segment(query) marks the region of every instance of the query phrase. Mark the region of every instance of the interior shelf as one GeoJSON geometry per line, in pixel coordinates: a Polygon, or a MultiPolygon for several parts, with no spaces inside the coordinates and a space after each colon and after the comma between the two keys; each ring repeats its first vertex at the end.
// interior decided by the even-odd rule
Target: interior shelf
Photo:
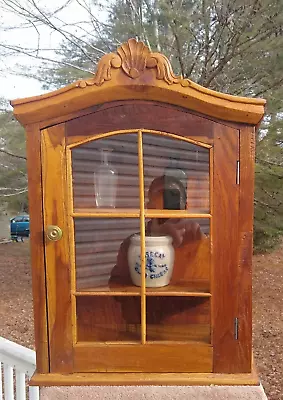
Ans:
{"type": "MultiPolygon", "coordinates": [[[[164,287],[156,288],[146,288],[146,296],[171,296],[194,297],[211,297],[211,294],[209,290],[209,281],[205,280],[196,280],[194,281],[188,281],[177,282],[164,287]]],[[[133,285],[130,283],[125,284],[118,281],[112,282],[109,286],[93,287],[85,288],[75,292],[74,294],[77,296],[101,296],[105,295],[116,296],[141,296],[141,288],[133,285]]]]}
{"type": "Polygon", "coordinates": [[[146,288],[146,294],[149,296],[177,296],[200,297],[211,297],[211,294],[209,290],[209,281],[191,281],[189,282],[178,282],[164,287],[158,288],[146,288]]]}

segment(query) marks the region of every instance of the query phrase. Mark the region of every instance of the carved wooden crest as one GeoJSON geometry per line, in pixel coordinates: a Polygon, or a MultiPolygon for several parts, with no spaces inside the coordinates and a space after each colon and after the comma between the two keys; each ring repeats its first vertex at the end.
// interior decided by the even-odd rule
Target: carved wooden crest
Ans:
{"type": "Polygon", "coordinates": [[[103,56],[98,63],[97,68],[91,78],[77,81],[63,88],[31,98],[17,99],[12,102],[18,120],[23,124],[29,124],[57,117],[99,104],[116,100],[147,100],[152,99],[170,104],[174,104],[204,114],[227,121],[234,121],[258,125],[264,113],[265,100],[261,99],[239,97],[217,92],[202,86],[188,79],[184,79],[175,75],[169,61],[163,54],[152,52],[145,44],[134,39],[129,39],[127,43],[122,44],[116,51],[103,56]],[[115,90],[117,89],[127,85],[127,90],[115,90]],[[80,90],[89,86],[88,90],[80,90]],[[137,90],[138,87],[146,90],[137,90]]]}
{"type": "Polygon", "coordinates": [[[151,52],[147,46],[143,42],[139,42],[132,38],[128,40],[128,42],[123,44],[117,49],[117,53],[110,53],[103,56],[98,63],[97,70],[94,77],[88,80],[82,80],[78,82],[78,86],[83,88],[83,87],[95,85],[100,86],[106,81],[108,81],[112,79],[111,72],[112,68],[121,68],[126,75],[133,79],[137,78],[143,74],[147,68],[156,68],[156,79],[163,80],[168,84],[179,83],[183,86],[189,86],[191,82],[187,79],[183,79],[180,77],[175,76],[169,61],[163,54],[151,52]]]}

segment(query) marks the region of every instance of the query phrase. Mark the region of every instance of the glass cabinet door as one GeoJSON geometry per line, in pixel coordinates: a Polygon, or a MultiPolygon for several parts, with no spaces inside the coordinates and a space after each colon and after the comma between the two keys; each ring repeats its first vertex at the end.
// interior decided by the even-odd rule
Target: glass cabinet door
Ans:
{"type": "Polygon", "coordinates": [[[59,225],[63,232],[62,240],[46,242],[46,261],[49,321],[51,372],[212,372],[213,358],[211,304],[211,238],[212,216],[211,212],[212,170],[213,147],[184,137],[157,131],[143,130],[120,131],[93,136],[65,146],[63,128],[58,126],[45,130],[42,149],[45,219],[45,224],[59,225]],[[51,143],[56,136],[56,144],[51,143]]]}
{"type": "MultiPolygon", "coordinates": [[[[210,278],[210,226],[211,222],[210,205],[210,167],[211,147],[181,137],[160,132],[143,130],[139,131],[109,133],[68,147],[68,181],[70,204],[69,225],[71,229],[72,255],[72,309],[74,325],[74,343],[79,360],[90,347],[109,344],[114,352],[119,348],[125,348],[125,362],[113,367],[113,371],[122,371],[127,365],[128,346],[144,346],[145,358],[150,362],[151,355],[146,356],[148,346],[172,346],[172,351],[177,346],[199,346],[194,356],[186,356],[183,367],[184,371],[197,371],[196,357],[200,350],[207,359],[207,370],[211,371],[211,307],[210,278]],[[150,239],[166,241],[167,245],[147,246],[150,239]],[[172,254],[171,261],[166,259],[168,248],[172,254]],[[135,246],[134,257],[129,255],[135,246]]],[[[156,367],[147,362],[143,366],[130,361],[129,368],[138,371],[148,371],[156,367]]],[[[101,371],[102,366],[93,362],[92,370],[101,371]]],[[[162,363],[162,356],[160,355],[159,369],[170,369],[162,363]]]]}
{"type": "MultiPolygon", "coordinates": [[[[132,129],[101,133],[96,132],[95,114],[87,117],[90,124],[83,125],[84,131],[78,132],[79,120],[75,125],[59,124],[42,131],[42,172],[44,223],[46,231],[60,228],[63,234],[59,241],[46,239],[45,248],[50,364],[50,372],[226,372],[242,371],[242,362],[248,367],[249,355],[242,357],[243,335],[234,336],[235,318],[243,313],[238,291],[239,278],[238,259],[239,234],[238,230],[239,190],[237,170],[239,154],[239,133],[236,129],[189,114],[181,115],[182,136],[178,134],[178,120],[174,119],[176,135],[170,125],[171,133],[150,129],[132,129]],[[229,352],[229,363],[223,361],[229,352]]],[[[239,327],[249,335],[248,326],[244,320],[239,327]]]]}

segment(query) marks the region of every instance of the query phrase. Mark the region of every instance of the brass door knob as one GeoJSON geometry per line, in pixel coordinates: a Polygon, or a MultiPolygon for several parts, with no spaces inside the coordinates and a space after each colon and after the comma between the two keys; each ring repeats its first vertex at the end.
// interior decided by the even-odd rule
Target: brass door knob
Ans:
{"type": "Polygon", "coordinates": [[[63,234],[63,233],[60,227],[53,225],[49,225],[47,228],[46,235],[49,240],[53,241],[57,241],[61,239],[63,234]]]}

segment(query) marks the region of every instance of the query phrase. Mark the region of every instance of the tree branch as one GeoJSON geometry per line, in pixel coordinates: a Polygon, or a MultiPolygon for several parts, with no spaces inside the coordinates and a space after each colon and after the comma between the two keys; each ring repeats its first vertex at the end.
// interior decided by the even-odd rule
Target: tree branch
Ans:
{"type": "Polygon", "coordinates": [[[24,190],[16,192],[17,193],[5,194],[0,194],[0,198],[3,197],[9,197],[14,196],[27,192],[28,190],[26,187],[24,190]]]}
{"type": "Polygon", "coordinates": [[[30,53],[22,48],[11,47],[7,45],[1,44],[0,43],[0,47],[10,49],[20,54],[24,54],[32,58],[39,59],[43,61],[48,61],[55,64],[62,65],[73,68],[80,71],[88,73],[92,73],[93,72],[88,70],[71,63],[63,61],[64,60],[59,61],[47,57],[41,56],[37,56],[33,54],[30,53]]]}
{"type": "Polygon", "coordinates": [[[4,153],[10,156],[21,159],[26,160],[26,157],[17,155],[9,152],[3,149],[0,149],[0,152],[4,153]]]}
{"type": "Polygon", "coordinates": [[[278,163],[266,160],[264,160],[260,158],[256,157],[256,162],[258,162],[271,165],[281,167],[283,167],[283,161],[282,163],[278,163]]]}

